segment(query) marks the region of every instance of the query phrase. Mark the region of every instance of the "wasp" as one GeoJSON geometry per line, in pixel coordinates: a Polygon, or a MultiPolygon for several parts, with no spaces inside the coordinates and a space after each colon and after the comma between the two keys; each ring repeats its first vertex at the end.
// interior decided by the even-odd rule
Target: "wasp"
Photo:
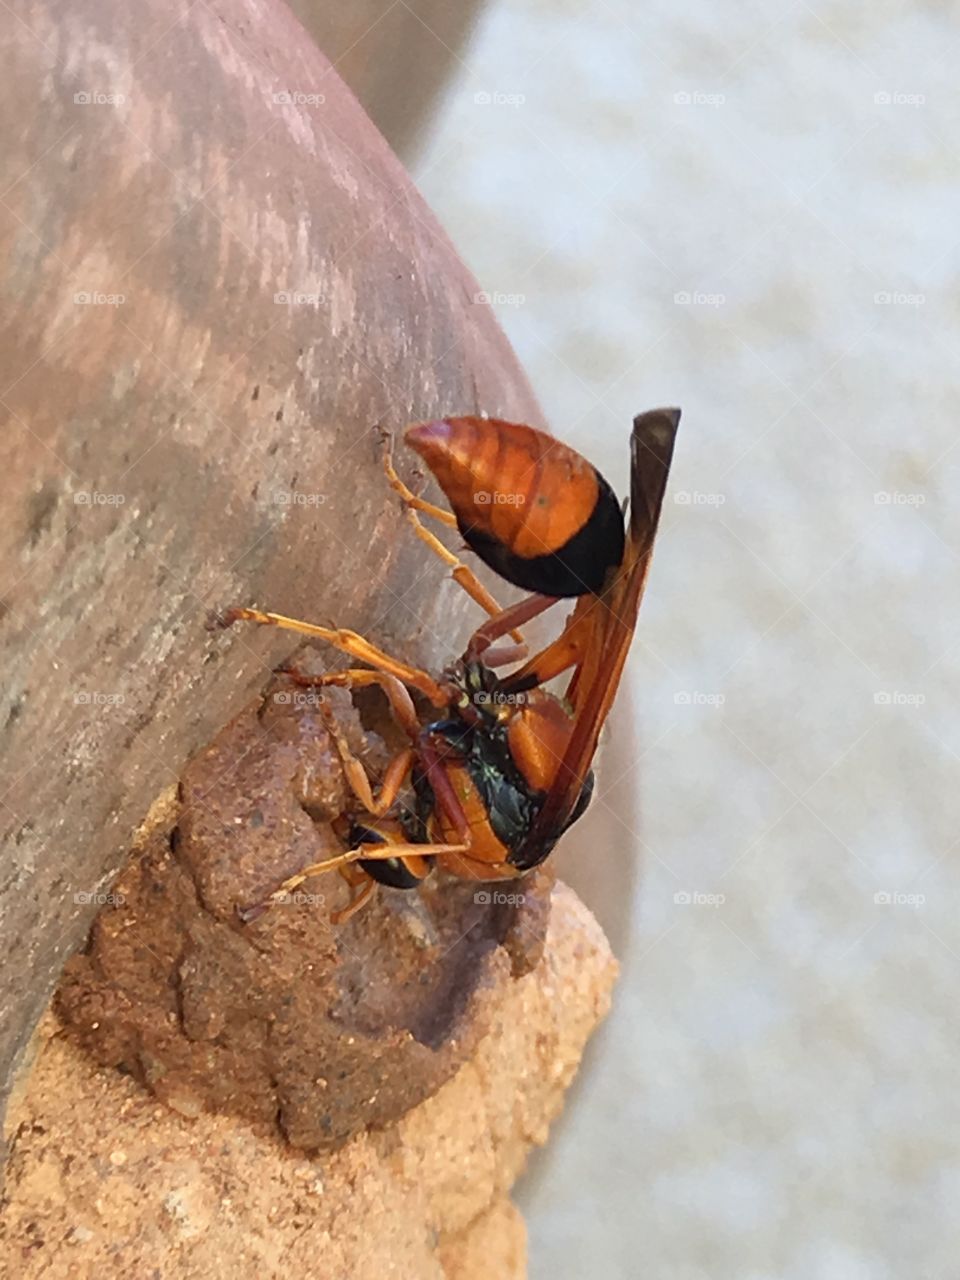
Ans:
{"type": "Polygon", "coordinates": [[[401,499],[415,533],[449,566],[452,576],[489,617],[470,637],[462,658],[436,677],[384,651],[355,631],[325,627],[254,608],[234,607],[216,619],[221,627],[242,620],[279,627],[326,642],[364,665],[316,676],[283,669],[296,683],[313,686],[380,687],[406,740],[375,785],[328,711],[326,721],[356,803],[335,825],[347,848],[341,855],[307,867],[275,891],[286,892],[318,873],[338,869],[356,891],[335,920],[345,920],[369,900],[378,883],[402,890],[417,888],[437,865],[461,878],[480,881],[517,879],[543,862],[591,801],[596,747],[620,681],[644,593],[680,415],[675,408],[639,414],[631,432],[630,500],[622,508],[609,484],[585,458],[548,434],[529,426],[480,417],[454,417],[410,426],[403,439],[427,464],[451,506],[449,511],[413,493],[397,474],[389,448],[383,454],[387,481],[401,499]],[[503,579],[531,594],[503,610],[471,570],[429,529],[423,517],[459,531],[466,545],[503,579]],[[530,657],[520,627],[567,599],[576,601],[557,638],[530,657]],[[569,679],[560,697],[543,686],[569,671],[569,679]],[[432,710],[419,714],[411,693],[419,694],[432,710]],[[402,803],[401,794],[412,787],[413,803],[402,803]]]}

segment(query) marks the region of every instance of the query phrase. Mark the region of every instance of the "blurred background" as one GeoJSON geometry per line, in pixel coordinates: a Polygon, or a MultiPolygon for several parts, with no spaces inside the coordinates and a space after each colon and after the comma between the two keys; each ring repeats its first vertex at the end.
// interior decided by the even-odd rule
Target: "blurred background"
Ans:
{"type": "Polygon", "coordinates": [[[555,432],[589,455],[623,494],[632,414],[663,403],[683,406],[681,438],[630,674],[603,752],[598,800],[557,861],[605,925],[624,968],[612,1017],[594,1043],[564,1119],[520,1191],[531,1232],[532,1277],[668,1277],[672,1280],[939,1280],[960,1275],[953,1219],[959,1194],[956,994],[960,973],[955,866],[958,844],[957,648],[960,637],[957,411],[958,109],[951,11],[939,3],[649,4],[612,0],[500,0],[460,7],[380,3],[328,52],[359,90],[419,181],[515,344],[555,432]],[[405,70],[370,88],[402,34],[405,70]]]}

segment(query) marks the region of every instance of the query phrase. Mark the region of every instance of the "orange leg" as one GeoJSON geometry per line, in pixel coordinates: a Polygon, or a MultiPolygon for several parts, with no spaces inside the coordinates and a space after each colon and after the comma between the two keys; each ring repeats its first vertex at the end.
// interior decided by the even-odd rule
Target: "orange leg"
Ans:
{"type": "Polygon", "coordinates": [[[351,789],[365,811],[373,817],[383,817],[394,804],[406,778],[412,767],[417,754],[413,747],[404,748],[391,761],[386,770],[378,795],[374,796],[370,779],[362,763],[353,753],[335,717],[329,707],[322,705],[321,710],[326,727],[336,745],[344,772],[351,789]]]}
{"type": "Polygon", "coordinates": [[[420,730],[420,723],[413,703],[408,691],[398,678],[385,672],[356,668],[338,672],[315,675],[300,672],[296,668],[283,666],[276,669],[278,674],[288,675],[296,684],[306,687],[338,686],[348,688],[366,687],[378,684],[384,691],[396,720],[412,740],[416,740],[420,730]]]}
{"type": "MultiPolygon", "coordinates": [[[[539,595],[530,595],[492,617],[472,634],[467,646],[466,653],[467,658],[477,659],[484,655],[493,642],[501,638],[509,632],[513,636],[517,635],[516,627],[533,619],[558,602],[557,598],[539,595]]],[[[529,666],[536,660],[531,659],[529,666]]]]}
{"type": "Polygon", "coordinates": [[[605,624],[609,617],[609,607],[603,598],[586,595],[579,598],[560,635],[542,650],[533,656],[519,669],[504,678],[503,689],[515,692],[544,684],[572,667],[576,669],[567,690],[568,699],[574,698],[583,667],[594,665],[601,646],[605,624]]]}
{"type": "Polygon", "coordinates": [[[429,844],[401,843],[399,844],[363,845],[332,858],[307,866],[300,872],[284,881],[270,896],[268,902],[286,894],[297,888],[308,879],[332,870],[338,870],[358,861],[378,861],[407,857],[431,858],[468,852],[468,846],[461,844],[429,844]]]}
{"type": "Polygon", "coordinates": [[[483,664],[490,669],[520,661],[527,655],[528,650],[526,645],[505,645],[486,649],[483,654],[483,664]]]}
{"type": "Polygon", "coordinates": [[[421,511],[451,528],[457,528],[456,516],[450,512],[415,495],[402,480],[394,468],[392,459],[391,438],[388,432],[383,432],[384,441],[383,464],[388,483],[394,490],[408,509],[421,511]]]}
{"type": "Polygon", "coordinates": [[[227,628],[239,619],[272,626],[323,640],[352,657],[368,663],[379,671],[392,676],[406,685],[419,691],[438,707],[446,706],[449,698],[443,687],[426,672],[392,657],[357,633],[349,630],[329,628],[254,608],[234,607],[219,615],[211,625],[227,628]]]}
{"type": "Polygon", "coordinates": [[[331,913],[331,922],[336,925],[344,923],[365,906],[374,895],[377,888],[377,882],[362,868],[355,865],[340,867],[340,873],[352,888],[358,888],[359,892],[352,895],[350,900],[345,907],[331,913]]]}
{"type": "MultiPolygon", "coordinates": [[[[453,514],[416,496],[402,481],[394,468],[389,445],[384,449],[383,464],[388,482],[400,498],[406,509],[407,517],[416,535],[450,568],[451,576],[492,619],[502,615],[504,611],[468,566],[464,564],[431,532],[426,528],[417,513],[422,512],[451,528],[457,528],[457,521],[453,514]]],[[[511,634],[517,645],[523,645],[523,637],[517,629],[511,634]]]]}
{"type": "MultiPolygon", "coordinates": [[[[330,916],[335,924],[343,923],[368,902],[376,889],[377,883],[364,869],[353,865],[360,861],[400,858],[421,859],[465,852],[467,844],[417,844],[405,841],[363,844],[342,854],[308,866],[282,883],[262,906],[241,913],[243,918],[252,919],[279,897],[286,895],[310,878],[329,870],[338,870],[351,885],[361,887],[345,907],[330,916]]],[[[394,804],[416,758],[415,748],[409,747],[398,753],[389,764],[377,795],[362,763],[353,753],[330,707],[321,702],[320,710],[326,726],[335,744],[349,785],[363,809],[373,818],[384,816],[394,804]]],[[[347,684],[355,677],[361,683],[379,683],[398,698],[399,717],[408,719],[408,729],[414,737],[419,737],[420,727],[413,705],[402,684],[386,673],[358,670],[316,676],[286,671],[296,682],[307,685],[347,684]]]]}
{"type": "MultiPolygon", "coordinates": [[[[451,552],[422,523],[416,511],[407,509],[407,517],[418,537],[450,568],[451,576],[482,609],[492,618],[498,618],[505,612],[483,585],[469,567],[464,564],[451,552]]],[[[514,629],[511,633],[513,640],[526,651],[522,635],[519,630],[514,629]]]]}

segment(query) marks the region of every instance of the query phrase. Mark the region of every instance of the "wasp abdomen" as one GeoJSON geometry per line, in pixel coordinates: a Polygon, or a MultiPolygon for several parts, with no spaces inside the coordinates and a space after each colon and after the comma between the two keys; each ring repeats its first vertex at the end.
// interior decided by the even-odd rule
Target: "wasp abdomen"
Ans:
{"type": "Polygon", "coordinates": [[[571,597],[600,592],[610,570],[622,564],[625,542],[623,514],[614,493],[600,473],[581,455],[545,433],[525,425],[475,417],[462,417],[420,424],[407,430],[405,440],[427,463],[447,497],[467,545],[504,579],[523,589],[545,595],[571,597]]]}

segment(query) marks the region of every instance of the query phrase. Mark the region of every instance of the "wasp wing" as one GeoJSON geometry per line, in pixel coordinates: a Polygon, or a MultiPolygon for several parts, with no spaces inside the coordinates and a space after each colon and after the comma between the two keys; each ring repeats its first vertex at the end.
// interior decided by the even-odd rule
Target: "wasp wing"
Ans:
{"type": "Polygon", "coordinates": [[[530,837],[543,839],[562,831],[574,810],[591,768],[601,731],[616,694],[630,646],[649,569],[680,417],[679,409],[659,409],[639,415],[634,421],[631,443],[631,483],[629,528],[623,562],[610,576],[600,595],[580,598],[574,617],[579,616],[579,626],[590,632],[590,642],[582,652],[567,692],[574,713],[574,728],[562,760],[536,820],[530,837]]]}

